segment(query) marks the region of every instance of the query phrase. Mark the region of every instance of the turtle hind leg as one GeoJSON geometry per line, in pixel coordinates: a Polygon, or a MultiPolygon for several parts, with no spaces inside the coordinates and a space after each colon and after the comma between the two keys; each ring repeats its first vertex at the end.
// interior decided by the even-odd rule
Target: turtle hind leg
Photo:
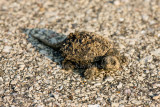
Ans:
{"type": "Polygon", "coordinates": [[[86,70],[84,73],[85,78],[89,79],[90,80],[96,79],[95,78],[98,74],[98,69],[96,67],[92,67],[87,69],[86,70]]]}
{"type": "Polygon", "coordinates": [[[67,60],[63,60],[65,61],[62,61],[62,68],[66,70],[74,70],[75,68],[75,64],[72,62],[67,60]]]}

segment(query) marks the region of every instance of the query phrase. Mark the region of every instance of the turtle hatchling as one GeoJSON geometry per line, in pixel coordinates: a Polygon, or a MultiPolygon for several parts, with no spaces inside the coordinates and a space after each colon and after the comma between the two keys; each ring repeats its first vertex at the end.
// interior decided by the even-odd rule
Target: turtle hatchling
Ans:
{"type": "Polygon", "coordinates": [[[105,77],[103,76],[111,72],[116,72],[116,71],[121,69],[123,66],[127,64],[127,57],[122,54],[115,48],[113,46],[111,42],[106,38],[97,34],[92,32],[82,31],[80,32],[76,31],[73,33],[71,33],[67,36],[53,32],[49,31],[47,33],[43,31],[39,32],[37,31],[39,30],[32,30],[31,32],[31,36],[41,41],[47,45],[61,52],[62,54],[63,60],[61,61],[62,67],[63,69],[68,70],[82,70],[85,77],[85,78],[90,79],[94,79],[98,77],[104,78],[102,77],[105,77]]]}

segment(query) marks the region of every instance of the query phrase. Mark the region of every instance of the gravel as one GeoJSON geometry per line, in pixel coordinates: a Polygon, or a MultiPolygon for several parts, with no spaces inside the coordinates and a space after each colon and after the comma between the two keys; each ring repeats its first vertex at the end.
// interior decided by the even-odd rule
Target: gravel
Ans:
{"type": "Polygon", "coordinates": [[[96,0],[48,0],[1,0],[0,5],[0,85],[0,107],[9,107],[7,106],[16,107],[20,106],[27,107],[32,106],[39,107],[52,106],[59,107],[97,107],[110,106],[114,107],[139,106],[149,106],[156,107],[160,106],[160,7],[160,0],[96,0]],[[129,58],[130,62],[128,66],[124,67],[121,71],[117,71],[117,75],[113,76],[107,76],[103,81],[90,81],[86,79],[77,72],[66,71],[62,69],[60,64],[58,63],[61,58],[56,51],[33,38],[21,29],[30,29],[28,31],[38,28],[41,29],[47,29],[57,33],[66,35],[77,30],[83,30],[92,31],[107,37],[114,42],[115,46],[116,47],[129,58]]]}

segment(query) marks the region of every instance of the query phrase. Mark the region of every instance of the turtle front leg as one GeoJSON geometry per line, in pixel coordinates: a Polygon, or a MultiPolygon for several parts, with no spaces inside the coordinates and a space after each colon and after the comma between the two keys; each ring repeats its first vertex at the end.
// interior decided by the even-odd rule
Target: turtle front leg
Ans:
{"type": "Polygon", "coordinates": [[[104,75],[103,71],[99,70],[97,67],[93,66],[94,67],[91,67],[87,69],[86,70],[84,73],[85,78],[91,80],[95,80],[99,78],[101,81],[103,79],[104,75]]]}

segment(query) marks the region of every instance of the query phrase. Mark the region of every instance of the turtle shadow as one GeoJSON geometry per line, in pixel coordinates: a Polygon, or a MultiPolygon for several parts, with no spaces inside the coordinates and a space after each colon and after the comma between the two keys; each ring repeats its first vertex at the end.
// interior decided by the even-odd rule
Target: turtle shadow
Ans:
{"type": "MultiPolygon", "coordinates": [[[[44,28],[35,28],[31,29],[27,28],[23,28],[21,29],[22,33],[25,33],[28,37],[27,36],[27,41],[32,44],[32,45],[35,49],[38,52],[42,55],[48,58],[54,62],[55,62],[57,66],[58,66],[62,69],[63,69],[62,66],[62,62],[64,58],[63,58],[62,54],[58,49],[54,49],[51,47],[45,44],[39,40],[33,37],[32,34],[33,36],[32,32],[33,30],[37,32],[34,33],[38,33],[37,34],[43,31],[43,32],[47,32],[56,33],[57,35],[61,35],[61,33],[57,33],[56,31],[44,28]]],[[[83,79],[84,77],[84,70],[82,69],[74,69],[73,71],[74,73],[78,73],[83,79]]]]}
{"type": "Polygon", "coordinates": [[[53,61],[58,63],[59,62],[63,59],[62,58],[60,51],[54,49],[49,46],[48,46],[39,40],[33,37],[32,31],[36,31],[33,33],[37,34],[38,34],[38,33],[43,31],[44,32],[54,32],[58,34],[59,36],[60,34],[52,30],[43,28],[34,28],[32,29],[24,28],[20,30],[28,36],[27,39],[27,41],[32,44],[32,45],[35,49],[37,51],[42,55],[43,55],[53,61]]]}

